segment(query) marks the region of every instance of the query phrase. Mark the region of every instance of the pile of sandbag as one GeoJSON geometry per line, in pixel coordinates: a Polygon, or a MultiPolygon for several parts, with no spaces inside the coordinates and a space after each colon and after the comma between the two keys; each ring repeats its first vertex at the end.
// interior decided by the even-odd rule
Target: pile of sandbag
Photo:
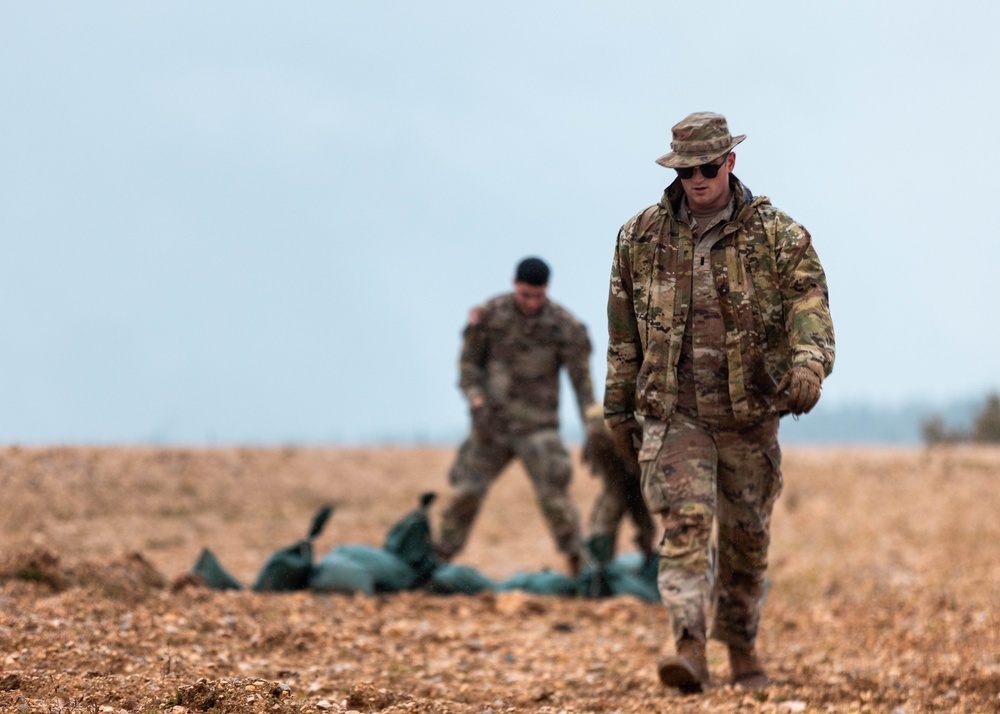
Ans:
{"type": "MultiPolygon", "coordinates": [[[[313,559],[313,541],[322,531],[333,512],[333,507],[325,506],[316,513],[304,539],[277,551],[268,558],[251,587],[256,591],[290,591],[310,589],[319,592],[377,594],[420,589],[437,594],[473,594],[478,592],[519,590],[538,594],[600,598],[622,595],[631,595],[647,601],[660,601],[656,583],[656,561],[635,552],[612,558],[613,546],[606,538],[596,537],[586,542],[592,561],[576,578],[552,571],[518,573],[503,581],[492,580],[470,566],[443,564],[434,556],[428,510],[435,498],[435,493],[425,493],[420,498],[418,508],[405,516],[391,528],[381,548],[364,544],[339,544],[317,560],[313,559]]],[[[225,569],[207,547],[202,552],[192,570],[208,587],[219,590],[243,589],[242,584],[225,569]]]]}

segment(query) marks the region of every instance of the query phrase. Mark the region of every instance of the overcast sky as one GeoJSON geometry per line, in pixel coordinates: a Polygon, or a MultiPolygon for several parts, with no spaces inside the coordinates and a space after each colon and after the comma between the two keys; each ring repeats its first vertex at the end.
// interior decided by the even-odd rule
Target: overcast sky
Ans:
{"type": "Polygon", "coordinates": [[[460,436],[467,418],[456,384],[460,333],[470,307],[509,288],[515,262],[539,254],[554,267],[550,295],[588,324],[598,399],[603,394],[606,290],[615,235],[623,221],[657,200],[674,175],[653,162],[669,149],[671,126],[692,111],[720,111],[747,140],[737,148],[736,175],[810,229],[828,276],[838,347],[836,369],[824,388],[824,406],[973,397],[1000,386],[996,279],[1000,258],[995,222],[1000,4],[993,2],[716,2],[358,2],[7,2],[0,6],[0,435],[0,443],[127,442],[344,442],[460,436]]]}

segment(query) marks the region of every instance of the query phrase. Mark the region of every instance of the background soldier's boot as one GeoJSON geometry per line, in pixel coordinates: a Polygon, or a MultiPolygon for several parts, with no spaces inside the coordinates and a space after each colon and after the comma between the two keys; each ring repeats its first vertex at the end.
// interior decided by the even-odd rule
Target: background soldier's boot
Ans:
{"type": "Polygon", "coordinates": [[[749,648],[729,645],[729,657],[731,673],[731,682],[738,687],[745,689],[759,689],[768,685],[768,678],[752,644],[749,648]]]}
{"type": "Polygon", "coordinates": [[[658,672],[660,680],[665,686],[674,687],[686,694],[701,693],[709,681],[709,674],[706,656],[706,642],[685,634],[676,644],[676,655],[663,658],[658,664],[658,672]]]}

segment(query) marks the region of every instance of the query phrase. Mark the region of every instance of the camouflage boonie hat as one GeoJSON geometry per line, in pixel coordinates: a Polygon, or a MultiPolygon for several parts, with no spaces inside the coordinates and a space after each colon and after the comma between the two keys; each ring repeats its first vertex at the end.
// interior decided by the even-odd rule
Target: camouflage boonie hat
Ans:
{"type": "Polygon", "coordinates": [[[673,139],[671,146],[672,151],[657,159],[656,163],[669,168],[681,168],[699,166],[711,162],[730,151],[747,137],[745,135],[731,136],[724,115],[708,112],[697,112],[690,115],[672,127],[673,139]]]}

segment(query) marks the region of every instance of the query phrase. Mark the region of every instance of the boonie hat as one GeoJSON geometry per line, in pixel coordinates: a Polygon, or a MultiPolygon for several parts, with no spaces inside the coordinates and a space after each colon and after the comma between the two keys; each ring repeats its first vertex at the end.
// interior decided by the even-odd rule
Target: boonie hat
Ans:
{"type": "Polygon", "coordinates": [[[729,131],[725,117],[720,114],[708,112],[697,112],[690,115],[672,127],[671,151],[657,159],[656,163],[669,168],[682,168],[698,166],[709,163],[730,151],[746,138],[746,134],[733,137],[729,131]]]}

